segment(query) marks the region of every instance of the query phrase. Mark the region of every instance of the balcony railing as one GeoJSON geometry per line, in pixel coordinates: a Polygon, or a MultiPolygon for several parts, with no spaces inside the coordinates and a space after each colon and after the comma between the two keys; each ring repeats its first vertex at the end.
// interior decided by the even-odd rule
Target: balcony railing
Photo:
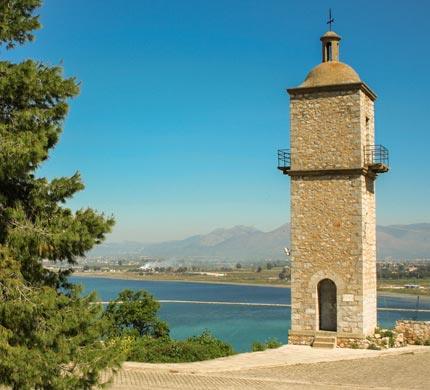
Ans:
{"type": "Polygon", "coordinates": [[[373,171],[377,173],[381,173],[389,171],[389,154],[388,149],[381,145],[368,145],[364,147],[365,164],[373,171]]]}
{"type": "Polygon", "coordinates": [[[278,169],[282,171],[285,175],[291,168],[290,149],[281,149],[279,150],[278,151],[278,169]]]}
{"type": "MultiPolygon", "coordinates": [[[[389,154],[388,149],[381,145],[368,145],[364,147],[364,163],[369,169],[371,171],[375,173],[383,173],[389,171],[389,154]]],[[[285,175],[291,170],[291,156],[290,149],[279,149],[278,152],[278,169],[282,171],[285,175]]]]}

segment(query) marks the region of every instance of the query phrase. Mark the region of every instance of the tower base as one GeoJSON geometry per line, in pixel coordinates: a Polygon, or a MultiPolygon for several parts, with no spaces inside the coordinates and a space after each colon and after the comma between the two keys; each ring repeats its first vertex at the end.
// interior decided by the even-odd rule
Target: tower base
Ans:
{"type": "Polygon", "coordinates": [[[288,335],[288,343],[294,345],[302,345],[313,346],[315,339],[322,336],[329,337],[335,337],[337,347],[344,348],[354,348],[367,349],[369,346],[369,341],[367,338],[368,335],[339,332],[321,331],[299,331],[289,330],[288,335]]]}

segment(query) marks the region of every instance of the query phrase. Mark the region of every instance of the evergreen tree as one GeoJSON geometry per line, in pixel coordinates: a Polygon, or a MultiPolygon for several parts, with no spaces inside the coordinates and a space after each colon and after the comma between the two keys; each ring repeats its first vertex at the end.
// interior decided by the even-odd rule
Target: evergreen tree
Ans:
{"type": "Polygon", "coordinates": [[[80,288],[73,286],[67,294],[58,294],[57,290],[49,286],[37,288],[27,284],[19,271],[19,263],[9,256],[9,249],[2,247],[0,251],[0,260],[2,265],[0,269],[0,384],[11,386],[13,390],[42,389],[50,390],[91,389],[100,382],[99,374],[101,370],[117,365],[121,356],[114,345],[106,345],[100,337],[108,328],[108,323],[100,319],[102,308],[100,304],[96,304],[95,293],[80,299],[80,288]]]}
{"type": "MultiPolygon", "coordinates": [[[[1,139],[0,160],[0,243],[9,245],[20,262],[25,279],[33,283],[59,285],[58,278],[46,273],[41,266],[40,259],[66,260],[73,265],[76,256],[81,256],[95,244],[101,242],[113,224],[113,219],[96,213],[93,209],[80,210],[75,213],[60,205],[84,187],[79,174],[50,181],[44,178],[36,178],[35,173],[40,164],[48,158],[49,152],[57,143],[68,111],[67,99],[72,98],[78,94],[79,86],[74,78],[63,79],[61,66],[50,67],[30,59],[19,64],[13,64],[7,61],[0,61],[0,135],[1,139]]],[[[0,1],[0,13],[3,17],[0,27],[0,43],[12,48],[16,42],[23,44],[26,39],[32,39],[32,35],[23,29],[39,27],[38,20],[30,14],[42,2],[38,0],[0,1]],[[9,27],[14,23],[18,24],[13,28],[9,27]]]]}
{"type": "MultiPolygon", "coordinates": [[[[65,260],[71,265],[95,244],[100,243],[113,226],[114,220],[89,208],[73,212],[63,204],[84,186],[79,174],[51,180],[37,176],[37,169],[49,156],[49,152],[58,142],[68,110],[67,100],[79,94],[79,86],[75,78],[63,78],[61,66],[51,67],[32,59],[17,64],[0,60],[0,383],[16,389],[88,389],[99,381],[99,371],[116,363],[112,346],[101,343],[100,337],[105,323],[100,318],[100,307],[94,304],[95,296],[79,297],[79,289],[67,283],[68,271],[56,273],[43,269],[42,259],[65,260]]],[[[0,0],[0,59],[4,51],[33,40],[32,30],[40,28],[39,18],[34,13],[41,4],[41,0],[0,0]]]]}

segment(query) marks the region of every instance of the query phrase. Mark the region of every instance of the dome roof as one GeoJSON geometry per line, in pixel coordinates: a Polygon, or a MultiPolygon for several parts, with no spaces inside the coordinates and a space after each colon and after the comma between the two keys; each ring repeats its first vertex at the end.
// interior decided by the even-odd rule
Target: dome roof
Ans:
{"type": "Polygon", "coordinates": [[[333,31],[329,31],[325,33],[321,38],[321,40],[333,38],[340,41],[341,37],[333,31]]]}
{"type": "Polygon", "coordinates": [[[300,88],[312,87],[343,84],[358,83],[361,81],[357,73],[350,66],[338,61],[328,61],[320,64],[311,70],[305,80],[300,86],[300,88]]]}

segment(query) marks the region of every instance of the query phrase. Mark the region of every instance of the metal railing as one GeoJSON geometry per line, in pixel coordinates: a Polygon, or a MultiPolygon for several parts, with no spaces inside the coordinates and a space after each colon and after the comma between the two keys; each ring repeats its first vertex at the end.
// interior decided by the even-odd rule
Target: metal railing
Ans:
{"type": "MultiPolygon", "coordinates": [[[[372,171],[376,173],[381,173],[389,171],[389,153],[388,149],[381,145],[365,145],[364,148],[364,164],[372,171]]],[[[291,154],[290,149],[278,149],[278,169],[284,172],[284,174],[288,174],[291,169],[291,154]]]]}
{"type": "Polygon", "coordinates": [[[289,170],[291,166],[291,158],[290,149],[282,149],[278,150],[278,169],[283,170],[289,170]]]}
{"type": "Polygon", "coordinates": [[[381,145],[365,145],[364,148],[365,164],[371,166],[377,164],[382,164],[386,166],[387,168],[389,165],[389,154],[388,149],[381,145]]]}

